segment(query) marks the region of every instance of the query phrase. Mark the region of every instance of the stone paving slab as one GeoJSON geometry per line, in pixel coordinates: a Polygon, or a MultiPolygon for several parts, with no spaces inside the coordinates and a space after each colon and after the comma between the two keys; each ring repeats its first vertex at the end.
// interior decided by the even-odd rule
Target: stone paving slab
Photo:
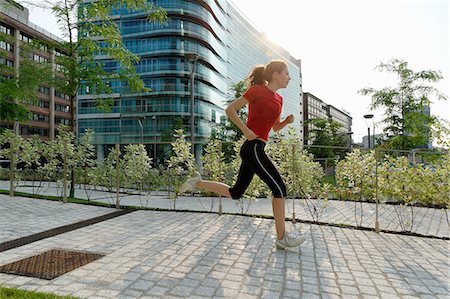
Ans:
{"type": "MultiPolygon", "coordinates": [[[[294,210],[297,219],[312,221],[317,219],[321,222],[343,224],[371,228],[375,227],[376,204],[372,203],[357,203],[350,201],[343,201],[331,200],[321,209],[321,203],[316,201],[296,200],[294,205],[292,199],[286,199],[286,216],[291,217],[294,210]],[[321,212],[318,218],[311,213],[314,208],[313,203],[321,212]]],[[[449,210],[417,207],[412,208],[414,215],[413,222],[411,215],[411,208],[384,204],[379,204],[379,221],[381,229],[389,231],[405,231],[401,224],[408,228],[409,223],[413,223],[412,232],[417,234],[444,237],[450,237],[450,228],[446,214],[449,210]]],[[[121,194],[121,205],[169,209],[173,209],[173,200],[169,198],[167,192],[153,192],[148,195],[139,195],[121,194]]],[[[207,211],[219,212],[219,198],[215,197],[182,196],[177,199],[175,210],[207,211]]],[[[272,216],[272,210],[271,199],[260,198],[248,207],[248,201],[244,202],[244,214],[272,216]]],[[[77,198],[88,199],[111,204],[115,204],[115,193],[91,190],[87,192],[81,188],[77,188],[75,193],[77,198]]],[[[236,201],[226,198],[222,198],[223,212],[234,213],[241,213],[242,209],[236,201]]],[[[58,196],[58,191],[54,183],[47,184],[41,193],[58,196]]],[[[31,193],[36,190],[30,187],[18,187],[20,191],[31,193]]],[[[0,188],[9,189],[9,181],[0,181],[0,188]]],[[[29,186],[32,182],[21,182],[29,186]]]]}
{"type": "MultiPolygon", "coordinates": [[[[83,298],[326,298],[449,298],[450,290],[449,241],[372,232],[326,226],[286,224],[291,229],[300,230],[308,236],[307,241],[299,248],[284,251],[274,249],[274,220],[240,216],[176,212],[137,211],[126,215],[0,253],[0,266],[54,248],[88,251],[107,255],[100,259],[50,281],[4,274],[0,274],[0,284],[32,290],[74,295],[83,298]]],[[[37,201],[35,206],[58,205],[54,202],[37,201]]],[[[50,221],[58,215],[51,214],[46,217],[50,221]]]]}
{"type": "Polygon", "coordinates": [[[0,243],[27,236],[54,228],[114,212],[115,209],[74,204],[69,203],[65,204],[61,202],[54,202],[45,200],[17,197],[12,198],[7,195],[0,194],[0,243]]]}

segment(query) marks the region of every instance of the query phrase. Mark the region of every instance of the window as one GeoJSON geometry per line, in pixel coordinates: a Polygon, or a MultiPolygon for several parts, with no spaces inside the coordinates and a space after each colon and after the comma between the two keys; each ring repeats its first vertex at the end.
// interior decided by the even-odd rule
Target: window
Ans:
{"type": "Polygon", "coordinates": [[[45,94],[50,95],[50,89],[47,87],[40,86],[38,89],[38,92],[45,94]]]}
{"type": "Polygon", "coordinates": [[[39,55],[33,54],[32,60],[36,61],[34,62],[43,63],[47,63],[48,61],[48,59],[39,55]]]}
{"type": "Polygon", "coordinates": [[[10,52],[13,52],[14,50],[14,46],[11,44],[4,41],[0,41],[0,49],[10,52]]]}
{"type": "Polygon", "coordinates": [[[50,130],[46,129],[31,127],[22,127],[21,125],[20,130],[20,134],[25,135],[34,135],[45,136],[49,136],[49,131],[50,130]]]}
{"type": "Polygon", "coordinates": [[[35,121],[44,122],[49,122],[49,116],[47,115],[45,115],[33,113],[33,118],[31,118],[35,121]]]}
{"type": "Polygon", "coordinates": [[[56,116],[55,119],[55,123],[58,124],[71,125],[71,121],[68,119],[56,116]]]}
{"type": "Polygon", "coordinates": [[[44,108],[49,108],[49,102],[44,100],[40,100],[36,102],[35,105],[36,106],[44,108]]]}
{"type": "Polygon", "coordinates": [[[0,58],[0,64],[5,65],[10,67],[14,67],[14,61],[1,57],[0,58]]]}
{"type": "Polygon", "coordinates": [[[5,24],[0,23],[0,32],[10,35],[13,35],[14,30],[12,28],[5,24]]]}
{"type": "Polygon", "coordinates": [[[60,99],[70,100],[70,96],[69,95],[59,91],[55,90],[55,97],[62,98],[60,99]]]}
{"type": "Polygon", "coordinates": [[[67,105],[55,104],[55,110],[57,111],[66,112],[70,112],[70,106],[67,105]]]}
{"type": "Polygon", "coordinates": [[[24,42],[24,43],[28,43],[32,41],[33,39],[33,38],[25,34],[21,33],[20,36],[20,40],[24,42]]]}

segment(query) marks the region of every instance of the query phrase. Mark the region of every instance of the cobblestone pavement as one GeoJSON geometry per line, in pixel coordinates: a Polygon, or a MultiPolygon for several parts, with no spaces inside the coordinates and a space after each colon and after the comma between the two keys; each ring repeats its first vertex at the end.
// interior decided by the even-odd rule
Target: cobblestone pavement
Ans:
{"type": "MultiPolygon", "coordinates": [[[[0,253],[0,266],[54,248],[61,248],[102,253],[107,256],[50,281],[4,274],[0,274],[0,284],[32,290],[74,295],[83,298],[316,298],[449,298],[450,291],[449,242],[444,240],[397,235],[317,225],[286,225],[291,229],[299,230],[308,236],[307,241],[298,248],[285,251],[274,249],[274,220],[240,216],[184,212],[166,212],[139,211],[0,253]]],[[[22,222],[21,212],[28,213],[24,206],[35,205],[38,211],[41,206],[48,212],[46,219],[52,225],[60,224],[56,212],[62,204],[54,202],[19,198],[9,199],[0,194],[0,206],[4,207],[7,200],[17,200],[17,204],[8,206],[7,211],[2,210],[1,219],[5,213],[14,213],[18,216],[16,227],[31,225],[26,219],[22,222]]],[[[84,209],[86,217],[96,207],[71,205],[70,210],[78,214],[80,209],[84,209]]]]}
{"type": "Polygon", "coordinates": [[[107,208],[73,204],[69,203],[65,204],[61,202],[53,202],[45,200],[34,199],[19,197],[12,198],[6,195],[0,195],[0,243],[23,237],[54,228],[66,225],[98,216],[110,213],[116,210],[107,208]]]}
{"type": "MultiPolygon", "coordinates": [[[[447,219],[448,210],[417,207],[407,207],[379,204],[379,221],[381,229],[391,231],[402,231],[412,225],[412,232],[424,235],[443,237],[450,237],[450,226],[447,219]]],[[[375,224],[376,205],[372,203],[357,203],[350,201],[343,201],[331,200],[324,206],[322,202],[301,200],[295,200],[295,215],[297,219],[308,220],[317,220],[327,223],[333,223],[374,228],[375,224]],[[312,212],[314,208],[313,203],[320,213],[315,219],[312,212]]],[[[130,195],[122,194],[121,205],[169,209],[173,209],[173,201],[168,196],[167,192],[154,192],[149,195],[130,195]]],[[[175,208],[179,210],[204,211],[210,211],[219,212],[219,199],[210,197],[194,197],[184,196],[177,199],[175,208]]],[[[101,191],[87,191],[78,187],[75,194],[79,198],[93,200],[111,204],[115,203],[115,194],[101,191]]],[[[244,204],[246,213],[252,215],[265,215],[272,216],[272,210],[271,199],[261,198],[254,202],[247,208],[248,201],[244,204]]],[[[241,213],[242,209],[232,199],[222,198],[223,212],[234,213],[241,213]]],[[[49,187],[45,187],[40,191],[49,195],[58,195],[57,189],[52,183],[49,187]]],[[[287,199],[286,212],[287,217],[292,217],[293,205],[292,200],[287,199]]],[[[0,181],[0,189],[9,189],[9,181],[0,181]]],[[[33,193],[33,187],[18,187],[20,191],[33,193]]],[[[23,182],[29,186],[32,182],[23,182]]]]}

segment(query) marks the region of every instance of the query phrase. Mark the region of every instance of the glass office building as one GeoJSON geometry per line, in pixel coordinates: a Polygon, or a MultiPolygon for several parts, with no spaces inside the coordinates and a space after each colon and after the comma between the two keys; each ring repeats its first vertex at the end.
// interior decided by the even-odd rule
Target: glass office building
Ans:
{"type": "MultiPolygon", "coordinates": [[[[150,155],[155,155],[154,146],[160,142],[163,136],[168,136],[175,123],[182,124],[190,141],[190,74],[189,63],[185,57],[189,52],[199,55],[195,64],[194,92],[195,104],[194,114],[196,153],[201,153],[202,148],[224,115],[225,100],[232,98],[231,85],[242,80],[254,65],[268,62],[272,59],[283,59],[288,62],[292,79],[288,88],[280,91],[284,98],[283,117],[293,113],[296,118],[295,126],[302,137],[302,97],[300,61],[295,59],[285,50],[269,41],[261,32],[257,31],[233,5],[224,0],[187,1],[183,0],[157,0],[152,3],[166,10],[170,19],[166,24],[149,23],[143,13],[134,12],[118,9],[113,12],[115,19],[120,27],[125,46],[131,51],[141,57],[137,70],[146,84],[152,91],[147,94],[130,94],[120,82],[111,82],[115,103],[111,113],[103,113],[95,108],[95,101],[86,89],[80,91],[78,105],[78,129],[81,134],[88,128],[94,129],[98,158],[103,158],[114,144],[145,143],[150,155]]],[[[112,72],[118,69],[117,63],[99,55],[98,59],[104,59],[106,68],[112,72]]]]}

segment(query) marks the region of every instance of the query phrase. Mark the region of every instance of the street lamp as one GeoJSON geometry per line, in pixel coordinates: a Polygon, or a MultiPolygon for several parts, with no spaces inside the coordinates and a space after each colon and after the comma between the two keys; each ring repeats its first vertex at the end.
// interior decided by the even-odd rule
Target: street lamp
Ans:
{"type": "MultiPolygon", "coordinates": [[[[372,148],[371,147],[370,132],[370,125],[367,125],[367,121],[366,123],[368,130],[368,149],[372,148]]],[[[372,114],[367,114],[363,116],[365,120],[366,119],[371,119],[375,116],[372,114]]]]}
{"type": "Polygon", "coordinates": [[[143,125],[140,118],[137,118],[138,123],[141,128],[141,144],[144,144],[143,133],[143,125]]]}
{"type": "Polygon", "coordinates": [[[352,150],[352,146],[353,142],[352,144],[352,138],[353,132],[347,132],[347,133],[349,140],[349,146],[352,150]]]}
{"type": "Polygon", "coordinates": [[[153,131],[154,140],[153,153],[154,151],[153,158],[154,159],[153,162],[155,166],[156,158],[156,116],[154,115],[152,116],[153,124],[153,129],[154,133],[153,131]]]}
{"type": "Polygon", "coordinates": [[[191,99],[190,107],[191,119],[190,123],[191,127],[191,142],[192,144],[191,149],[191,153],[195,155],[194,146],[195,138],[194,133],[195,135],[194,116],[194,74],[196,61],[198,60],[198,54],[194,53],[189,53],[185,54],[186,63],[188,61],[188,65],[190,74],[190,95],[191,99]]]}
{"type": "MultiPolygon", "coordinates": [[[[379,207],[378,186],[378,155],[377,150],[375,147],[375,123],[373,123],[373,131],[372,133],[374,137],[373,147],[375,148],[375,157],[376,161],[375,166],[375,202],[376,212],[375,219],[375,230],[378,234],[380,232],[379,217],[379,207]]],[[[375,116],[372,114],[367,114],[363,116],[366,119],[371,119],[375,116]]],[[[369,133],[368,137],[369,142],[368,144],[370,150],[370,127],[368,124],[368,133],[369,133]]]]}

